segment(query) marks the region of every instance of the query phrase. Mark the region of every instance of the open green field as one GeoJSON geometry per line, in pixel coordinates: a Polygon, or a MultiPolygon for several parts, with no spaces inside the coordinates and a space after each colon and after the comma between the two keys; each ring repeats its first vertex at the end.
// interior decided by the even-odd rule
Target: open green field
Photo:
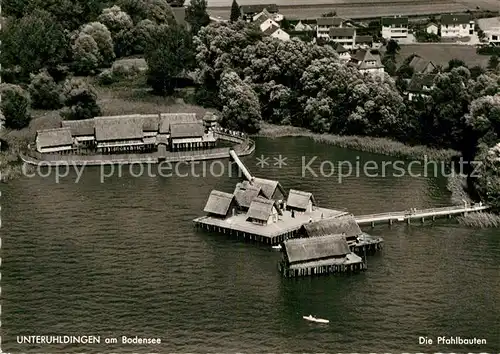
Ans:
{"type": "Polygon", "coordinates": [[[474,46],[433,43],[427,43],[425,44],[418,44],[402,45],[397,57],[397,63],[400,64],[404,59],[413,54],[416,54],[427,60],[431,61],[436,65],[442,65],[443,67],[447,66],[448,61],[452,59],[458,59],[464,61],[469,67],[478,66],[486,67],[490,56],[478,55],[474,46]]]}

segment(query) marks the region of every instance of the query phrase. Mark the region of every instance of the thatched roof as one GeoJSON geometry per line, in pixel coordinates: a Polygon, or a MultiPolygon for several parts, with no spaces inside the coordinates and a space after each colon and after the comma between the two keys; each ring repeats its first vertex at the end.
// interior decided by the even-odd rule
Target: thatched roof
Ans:
{"type": "Polygon", "coordinates": [[[61,121],[61,128],[70,128],[72,136],[83,136],[94,135],[95,123],[94,117],[90,119],[61,121]]]}
{"type": "Polygon", "coordinates": [[[170,124],[181,123],[192,123],[197,122],[196,113],[163,113],[160,115],[159,130],[160,133],[170,133],[170,124]]]}
{"type": "Polygon", "coordinates": [[[261,195],[261,188],[257,186],[253,186],[249,184],[246,180],[245,182],[237,184],[234,193],[236,199],[238,203],[241,207],[248,208],[250,207],[252,201],[260,195],[261,195]]]}
{"type": "Polygon", "coordinates": [[[272,214],[273,205],[281,216],[281,212],[275,201],[259,197],[252,200],[249,209],[247,213],[247,218],[250,218],[262,221],[267,221],[272,214]]]}
{"type": "Polygon", "coordinates": [[[150,131],[148,132],[158,131],[159,125],[160,115],[158,114],[147,114],[139,116],[142,118],[143,122],[143,131],[150,131]]]}
{"type": "Polygon", "coordinates": [[[312,200],[313,205],[316,205],[316,203],[313,196],[311,192],[305,192],[297,190],[291,189],[289,192],[287,202],[287,206],[298,209],[301,209],[306,210],[308,206],[309,200],[312,200]]]}
{"type": "Polygon", "coordinates": [[[204,134],[204,125],[198,122],[196,123],[180,123],[170,124],[170,130],[171,138],[181,138],[202,137],[204,134]]]}
{"type": "Polygon", "coordinates": [[[213,190],[210,195],[204,209],[204,212],[223,216],[227,215],[230,206],[234,199],[234,195],[227,193],[215,190],[213,190]]]}
{"type": "Polygon", "coordinates": [[[142,139],[143,135],[143,121],[139,115],[131,115],[127,116],[119,116],[97,117],[95,119],[95,136],[97,141],[108,141],[123,140],[142,139]]]}
{"type": "Polygon", "coordinates": [[[203,120],[203,121],[208,122],[216,122],[220,119],[212,112],[208,112],[204,115],[203,120]]]}
{"type": "Polygon", "coordinates": [[[331,235],[345,234],[346,237],[352,237],[360,235],[362,232],[353,215],[346,215],[339,217],[324,219],[315,222],[311,222],[303,225],[308,237],[317,237],[331,235]]]}
{"type": "Polygon", "coordinates": [[[37,148],[44,148],[71,145],[73,144],[70,128],[58,128],[54,129],[50,129],[37,131],[37,148]]]}
{"type": "Polygon", "coordinates": [[[269,199],[272,198],[277,188],[278,189],[279,189],[283,195],[287,195],[285,191],[279,182],[275,180],[264,179],[262,178],[254,177],[251,182],[251,184],[255,186],[260,187],[265,197],[269,199]]]}
{"type": "Polygon", "coordinates": [[[335,257],[344,256],[351,253],[345,237],[338,235],[333,235],[331,236],[326,236],[311,238],[304,238],[290,239],[284,242],[284,248],[287,258],[290,263],[305,262],[328,258],[329,257],[335,257]]]}

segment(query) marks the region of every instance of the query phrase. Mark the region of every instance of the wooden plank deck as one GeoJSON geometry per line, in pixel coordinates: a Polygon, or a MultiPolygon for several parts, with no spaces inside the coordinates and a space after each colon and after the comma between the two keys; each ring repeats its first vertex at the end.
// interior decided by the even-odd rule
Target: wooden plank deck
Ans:
{"type": "Polygon", "coordinates": [[[400,221],[409,221],[415,219],[435,218],[441,216],[448,216],[464,214],[472,212],[477,212],[489,209],[489,206],[483,205],[471,205],[466,207],[465,206],[457,206],[434,208],[415,210],[412,212],[408,210],[404,211],[362,215],[355,216],[357,224],[372,224],[378,222],[388,222],[390,223],[400,221]]]}
{"type": "Polygon", "coordinates": [[[290,211],[284,211],[283,214],[277,222],[266,225],[261,225],[246,221],[246,214],[239,214],[223,219],[207,216],[199,217],[194,220],[195,224],[200,224],[234,232],[239,232],[251,235],[255,235],[267,238],[274,238],[292,232],[297,231],[303,224],[307,223],[311,220],[316,221],[326,218],[337,217],[348,213],[344,211],[322,208],[317,208],[310,213],[296,213],[293,219],[290,211]]]}

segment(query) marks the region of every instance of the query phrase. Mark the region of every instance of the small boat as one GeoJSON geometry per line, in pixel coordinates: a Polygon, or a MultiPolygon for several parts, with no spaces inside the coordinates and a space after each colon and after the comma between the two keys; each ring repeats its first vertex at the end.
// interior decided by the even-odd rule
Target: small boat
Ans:
{"type": "Polygon", "coordinates": [[[329,323],[329,320],[325,319],[317,318],[311,315],[307,316],[303,316],[303,319],[314,322],[321,323],[329,323]]]}
{"type": "Polygon", "coordinates": [[[276,250],[281,250],[282,248],[282,246],[280,245],[276,245],[271,247],[276,250]]]}

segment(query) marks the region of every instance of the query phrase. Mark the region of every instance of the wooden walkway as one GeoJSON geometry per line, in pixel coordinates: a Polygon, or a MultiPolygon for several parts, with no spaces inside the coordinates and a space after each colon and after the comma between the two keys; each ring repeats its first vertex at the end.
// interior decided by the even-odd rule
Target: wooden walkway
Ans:
{"type": "Polygon", "coordinates": [[[451,217],[454,215],[462,215],[473,212],[477,212],[489,209],[489,206],[475,204],[477,205],[457,206],[423,209],[410,211],[409,210],[398,212],[390,212],[384,213],[363,215],[355,216],[357,223],[361,225],[379,223],[383,222],[391,224],[394,222],[404,222],[411,223],[412,220],[419,220],[423,221],[427,218],[431,218],[433,220],[437,217],[451,217]]]}

